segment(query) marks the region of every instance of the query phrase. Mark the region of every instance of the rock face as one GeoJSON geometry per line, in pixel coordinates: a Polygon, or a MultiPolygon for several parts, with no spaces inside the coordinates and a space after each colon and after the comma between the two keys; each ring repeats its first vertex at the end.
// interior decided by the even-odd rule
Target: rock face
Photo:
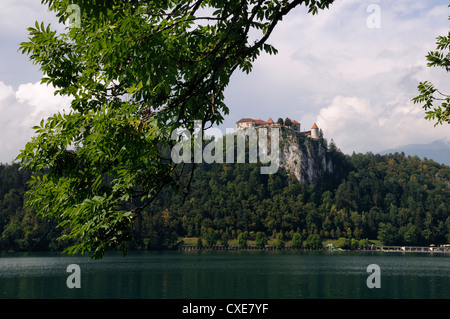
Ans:
{"type": "Polygon", "coordinates": [[[296,133],[287,129],[280,136],[280,142],[279,146],[280,154],[280,167],[284,168],[289,174],[293,174],[301,184],[314,185],[324,173],[333,173],[333,166],[332,159],[327,150],[326,146],[317,139],[313,139],[309,137],[300,136],[301,133],[296,133]]]}

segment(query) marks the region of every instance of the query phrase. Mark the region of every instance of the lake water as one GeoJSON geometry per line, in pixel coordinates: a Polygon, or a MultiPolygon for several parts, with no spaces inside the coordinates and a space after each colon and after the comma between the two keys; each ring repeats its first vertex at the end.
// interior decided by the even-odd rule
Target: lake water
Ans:
{"type": "Polygon", "coordinates": [[[165,251],[161,252],[131,252],[125,257],[118,253],[111,253],[99,261],[80,256],[63,256],[53,253],[0,253],[0,298],[101,298],[200,299],[328,299],[341,298],[350,299],[373,298],[402,299],[409,298],[432,299],[450,298],[450,254],[414,253],[296,251],[196,251],[192,252],[165,251]],[[66,267],[71,264],[77,264],[80,268],[81,288],[67,288],[66,281],[69,275],[66,267]],[[377,264],[380,268],[380,288],[368,288],[366,281],[371,274],[366,270],[369,264],[377,264]]]}

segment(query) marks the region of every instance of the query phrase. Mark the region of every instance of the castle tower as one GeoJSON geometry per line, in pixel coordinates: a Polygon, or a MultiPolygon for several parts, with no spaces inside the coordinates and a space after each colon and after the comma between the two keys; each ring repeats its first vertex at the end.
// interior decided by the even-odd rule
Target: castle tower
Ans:
{"type": "Polygon", "coordinates": [[[315,122],[311,129],[311,137],[315,139],[317,139],[319,136],[319,129],[316,123],[315,122]]]}

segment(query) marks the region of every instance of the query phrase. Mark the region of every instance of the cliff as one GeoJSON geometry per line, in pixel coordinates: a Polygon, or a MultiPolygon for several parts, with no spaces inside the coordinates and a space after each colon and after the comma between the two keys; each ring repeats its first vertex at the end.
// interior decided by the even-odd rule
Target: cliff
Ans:
{"type": "Polygon", "coordinates": [[[280,154],[280,167],[284,168],[288,173],[294,175],[300,183],[310,185],[315,185],[321,177],[323,177],[325,173],[333,174],[334,169],[333,156],[328,150],[326,144],[323,139],[313,139],[311,138],[287,129],[283,129],[283,131],[280,135],[280,142],[279,146],[280,154]]]}

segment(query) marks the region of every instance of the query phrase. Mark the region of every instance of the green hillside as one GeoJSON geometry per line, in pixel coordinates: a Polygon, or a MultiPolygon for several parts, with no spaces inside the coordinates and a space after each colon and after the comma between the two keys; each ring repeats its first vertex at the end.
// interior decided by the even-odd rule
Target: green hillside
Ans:
{"type": "MultiPolygon", "coordinates": [[[[262,233],[267,238],[291,241],[297,232],[296,239],[306,240],[313,235],[323,241],[344,238],[359,240],[364,239],[378,239],[386,245],[417,245],[442,244],[450,242],[450,167],[431,161],[396,153],[388,155],[360,154],[344,155],[332,143],[329,147],[326,141],[312,141],[307,143],[324,143],[335,166],[334,175],[323,174],[315,185],[304,185],[282,168],[274,175],[260,175],[259,164],[200,164],[195,169],[187,196],[168,187],[162,190],[154,202],[134,220],[133,231],[137,239],[137,243],[130,243],[130,248],[143,249],[164,249],[173,247],[182,237],[201,237],[209,243],[236,242],[239,236],[255,241],[262,233]]],[[[67,244],[57,239],[66,230],[55,227],[55,221],[38,219],[33,212],[23,206],[26,181],[31,177],[27,171],[18,171],[18,164],[0,166],[0,251],[59,250],[67,244]]]]}

